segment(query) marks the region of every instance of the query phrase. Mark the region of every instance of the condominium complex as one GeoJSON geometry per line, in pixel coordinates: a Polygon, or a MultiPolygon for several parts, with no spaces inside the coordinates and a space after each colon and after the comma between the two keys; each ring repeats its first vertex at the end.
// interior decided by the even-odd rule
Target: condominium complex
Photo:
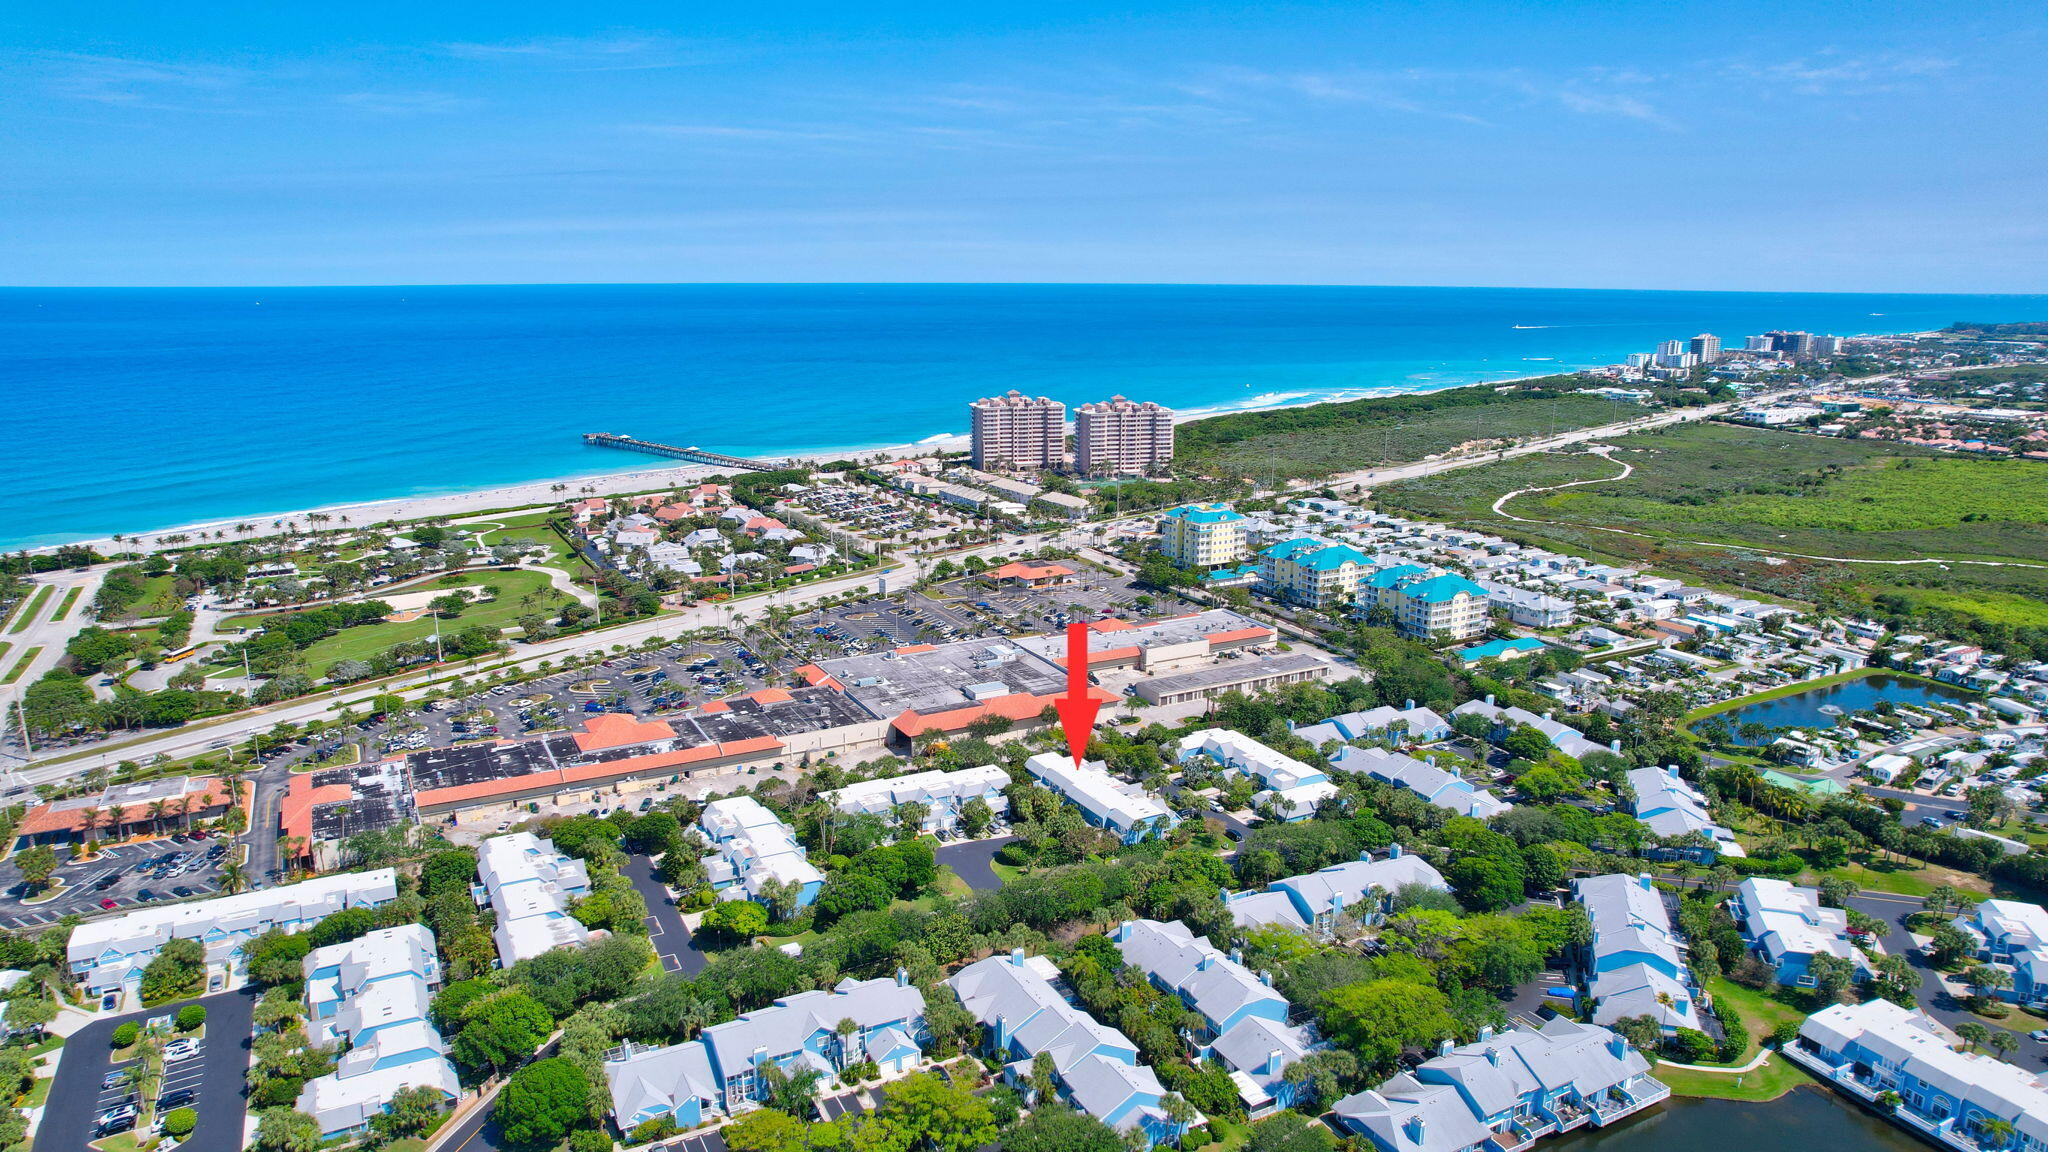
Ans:
{"type": "Polygon", "coordinates": [[[626,1049],[603,1064],[614,1116],[622,1132],[629,1133],[640,1124],[665,1118],[683,1128],[746,1111],[766,1095],[768,1067],[787,1074],[810,1070],[828,1078],[850,1066],[869,1060],[888,1072],[902,1072],[923,1060],[923,1047],[930,1042],[923,995],[900,969],[895,979],[842,980],[831,989],[800,992],[703,1031],[699,1039],[656,1049],[626,1049]]]}
{"type": "Polygon", "coordinates": [[[1688,344],[1687,351],[1697,357],[1700,363],[1712,363],[1720,358],[1722,343],[1718,336],[1706,332],[1692,337],[1688,344]]]}
{"type": "Polygon", "coordinates": [[[1011,783],[1007,772],[995,764],[953,771],[931,770],[897,777],[861,782],[818,794],[819,798],[843,813],[873,815],[890,821],[901,805],[919,805],[926,810],[918,832],[931,835],[951,835],[960,830],[962,808],[977,798],[987,805],[993,817],[1007,813],[1008,802],[1003,790],[1011,783]]]}
{"type": "Polygon", "coordinates": [[[1184,764],[1198,757],[1206,757],[1226,771],[1257,780],[1266,789],[1253,797],[1253,803],[1263,809],[1269,805],[1287,822],[1299,821],[1313,815],[1318,805],[1339,792],[1324,772],[1275,750],[1239,732],[1212,727],[1186,736],[1179,741],[1179,761],[1184,764]]]}
{"type": "Polygon", "coordinates": [[[208,964],[222,964],[231,970],[239,965],[241,944],[275,927],[290,934],[305,930],[325,917],[348,908],[372,908],[397,898],[396,871],[387,868],[328,876],[293,885],[250,891],[210,900],[146,908],[109,918],[84,923],[72,930],[66,951],[70,973],[93,995],[139,986],[142,970],[170,939],[194,939],[204,945],[208,964]]]}
{"type": "Polygon", "coordinates": [[[1025,767],[1034,778],[1081,810],[1085,821],[1116,836],[1127,845],[1167,832],[1173,818],[1171,812],[1150,792],[1112,777],[1100,762],[1084,762],[1078,766],[1065,753],[1040,753],[1027,760],[1025,767]]]}
{"type": "Polygon", "coordinates": [[[1136,1045],[1118,1029],[1100,1022],[1065,998],[1055,984],[1060,972],[1045,956],[1026,956],[1021,948],[971,963],[946,981],[968,1012],[985,1030],[986,1050],[1004,1064],[1005,1079],[1021,1090],[1032,1089],[1035,1058],[1042,1053],[1051,1060],[1054,1091],[1075,1107],[1121,1133],[1138,1133],[1146,1145],[1177,1139],[1187,1126],[1170,1119],[1163,1105],[1167,1092],[1150,1066],[1139,1063],[1136,1045]]]}
{"type": "Polygon", "coordinates": [[[1371,558],[1348,546],[1302,536],[1269,546],[1260,554],[1260,589],[1277,599],[1322,611],[1339,609],[1349,605],[1357,593],[1361,576],[1374,570],[1371,558]]]}
{"type": "Polygon", "coordinates": [[[1785,1055],[1857,1099],[1875,1105],[1899,1123],[1936,1142],[1966,1152],[1988,1147],[2035,1151],[2048,1146],[2048,1089],[2037,1074],[1984,1054],[1958,1051],[1961,1039],[1926,1015],[1878,998],[1855,1005],[1834,1005],[1812,1015],[1802,1024],[1797,1042],[1783,1047],[1785,1055]]]}
{"type": "Polygon", "coordinates": [[[1247,550],[1246,519],[1242,514],[1220,504],[1199,504],[1175,508],[1164,514],[1160,522],[1161,551],[1177,565],[1207,569],[1235,563],[1244,558],[1247,550]]]}
{"type": "Polygon", "coordinates": [[[557,851],[552,842],[525,831],[485,839],[478,848],[479,884],[474,888],[480,902],[493,908],[496,916],[494,935],[502,964],[506,967],[559,947],[580,945],[588,939],[588,930],[569,914],[569,900],[588,893],[590,885],[586,865],[557,851]]]}
{"type": "Polygon", "coordinates": [[[338,1044],[345,1049],[334,1071],[305,1082],[296,1109],[316,1119],[324,1138],[367,1130],[371,1118],[385,1111],[396,1092],[409,1088],[431,1088],[447,1103],[459,1098],[461,1089],[455,1068],[446,1056],[450,1047],[428,1019],[429,1001],[441,982],[434,937],[424,925],[410,924],[369,933],[355,940],[315,950],[304,959],[309,1040],[318,1045],[338,1044]]]}
{"type": "Polygon", "coordinates": [[[1352,608],[1362,613],[1385,612],[1399,631],[1413,637],[1463,639],[1484,630],[1490,609],[1486,590],[1462,576],[1441,569],[1416,564],[1380,562],[1349,546],[1304,535],[1270,545],[1259,554],[1259,590],[1277,599],[1326,612],[1352,608]]]}
{"type": "Polygon", "coordinates": [[[1059,467],[1064,462],[1065,405],[1045,397],[1026,397],[1014,389],[1002,396],[976,400],[970,403],[972,458],[974,468],[995,471],[1018,470],[1040,471],[1059,467]]]}
{"type": "Polygon", "coordinates": [[[810,861],[794,830],[752,796],[743,794],[706,804],[696,827],[713,848],[703,861],[710,882],[723,899],[760,899],[764,883],[775,881],[794,886],[797,907],[809,906],[823,886],[824,876],[810,861]]]}
{"type": "Polygon", "coordinates": [[[1149,473],[1169,465],[1174,452],[1174,430],[1171,410],[1155,403],[1133,401],[1114,395],[1109,401],[1084,404],[1075,410],[1074,470],[1083,475],[1096,476],[1149,473]]]}

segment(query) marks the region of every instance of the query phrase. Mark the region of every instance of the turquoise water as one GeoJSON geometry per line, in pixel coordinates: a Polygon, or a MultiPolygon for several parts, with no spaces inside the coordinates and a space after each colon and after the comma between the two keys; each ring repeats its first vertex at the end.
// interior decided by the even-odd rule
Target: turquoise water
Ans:
{"type": "Polygon", "coordinates": [[[348,502],[653,467],[654,459],[581,445],[579,433],[603,430],[749,455],[869,447],[964,431],[966,401],[1011,387],[1077,404],[1119,393],[1184,409],[1223,410],[1321,398],[1418,391],[1605,363],[1659,341],[1711,330],[1730,342],[1774,326],[1843,334],[1926,329],[1958,321],[2048,317],[2048,298],[1384,288],[845,285],[839,286],[612,286],[334,289],[0,290],[0,391],[9,428],[9,483],[0,487],[0,547],[40,544],[348,502]]]}
{"type": "MultiPolygon", "coordinates": [[[[1787,727],[1822,729],[1834,727],[1841,716],[1870,708],[1882,699],[1905,705],[1964,702],[1976,698],[1976,694],[1925,681],[1882,674],[1873,675],[1754,704],[1721,715],[1733,729],[1753,720],[1772,728],[1787,727]]],[[[1742,743],[1769,743],[1772,737],[1768,735],[1755,742],[1737,739],[1742,743]]]]}

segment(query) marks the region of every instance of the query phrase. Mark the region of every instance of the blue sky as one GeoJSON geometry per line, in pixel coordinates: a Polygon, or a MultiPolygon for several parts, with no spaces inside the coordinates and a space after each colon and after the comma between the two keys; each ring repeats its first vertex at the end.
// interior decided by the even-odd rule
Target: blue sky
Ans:
{"type": "Polygon", "coordinates": [[[2037,3],[1136,4],[579,3],[280,5],[12,4],[0,23],[0,284],[302,284],[649,281],[1020,281],[1455,284],[1814,290],[2040,291],[2048,287],[2048,104],[2039,93],[2048,11],[2037,3]]]}

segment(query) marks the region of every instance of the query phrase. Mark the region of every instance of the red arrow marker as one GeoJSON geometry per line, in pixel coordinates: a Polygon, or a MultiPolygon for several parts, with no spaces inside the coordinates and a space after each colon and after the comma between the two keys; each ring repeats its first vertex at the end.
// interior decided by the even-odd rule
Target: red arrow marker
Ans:
{"type": "Polygon", "coordinates": [[[1089,685],[1088,628],[1084,621],[1072,621],[1067,626],[1068,651],[1067,656],[1068,683],[1066,695],[1057,699],[1055,705],[1070,752],[1077,767],[1082,764],[1100,704],[1093,696],[1089,685]]]}

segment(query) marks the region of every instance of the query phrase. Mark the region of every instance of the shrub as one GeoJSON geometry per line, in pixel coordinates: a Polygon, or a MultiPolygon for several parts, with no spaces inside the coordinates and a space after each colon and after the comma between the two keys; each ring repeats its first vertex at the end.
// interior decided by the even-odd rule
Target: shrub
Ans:
{"type": "Polygon", "coordinates": [[[112,1045],[116,1048],[124,1048],[133,1045],[140,1038],[141,1027],[138,1022],[131,1021],[118,1026],[112,1033],[112,1045]]]}
{"type": "Polygon", "coordinates": [[[1770,1038],[1771,1042],[1777,1046],[1782,1048],[1795,1042],[1799,1034],[1801,1021],[1789,1020],[1780,1023],[1772,1031],[1770,1038]]]}
{"type": "Polygon", "coordinates": [[[644,1144],[673,1134],[680,1130],[671,1116],[665,1115],[643,1122],[626,1133],[625,1142],[629,1145],[644,1144]]]}
{"type": "Polygon", "coordinates": [[[206,1007],[198,1004],[190,1004],[180,1009],[176,1016],[176,1025],[179,1030],[188,1032],[197,1030],[205,1024],[207,1017],[206,1007]]]}
{"type": "Polygon", "coordinates": [[[1030,849],[1020,841],[1005,845],[994,853],[995,860],[1009,866],[1020,867],[1028,864],[1032,858],[1030,849]]]}
{"type": "Polygon", "coordinates": [[[181,1139],[192,1132],[196,1125],[198,1117],[194,1108],[182,1107],[173,1110],[165,1115],[163,1125],[165,1132],[175,1138],[181,1139]]]}
{"type": "Polygon", "coordinates": [[[1715,1054],[1716,1046],[1711,1037],[1699,1030],[1680,1027],[1666,1043],[1667,1049],[1677,1061],[1687,1063],[1697,1063],[1715,1054]]]}
{"type": "Polygon", "coordinates": [[[1751,1039],[1750,1034],[1742,1021],[1731,1013],[1722,1020],[1725,1032],[1724,1038],[1717,1047],[1716,1058],[1722,1063],[1736,1063],[1744,1056],[1751,1039]]]}

